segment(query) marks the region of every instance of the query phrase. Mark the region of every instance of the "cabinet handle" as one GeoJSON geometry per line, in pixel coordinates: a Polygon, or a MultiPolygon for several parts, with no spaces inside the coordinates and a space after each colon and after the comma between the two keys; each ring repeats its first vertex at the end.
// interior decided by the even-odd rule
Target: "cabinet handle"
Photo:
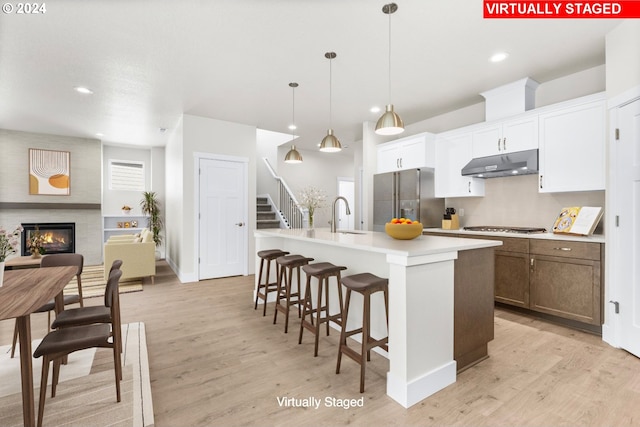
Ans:
{"type": "Polygon", "coordinates": [[[572,249],[573,248],[563,247],[555,247],[552,249],[556,250],[565,251],[571,251],[572,249]]]}
{"type": "Polygon", "coordinates": [[[507,137],[503,138],[503,150],[507,151],[506,150],[506,141],[507,139],[505,138],[507,137]]]}
{"type": "Polygon", "coordinates": [[[468,193],[471,193],[471,181],[469,181],[468,184],[468,193]]]}
{"type": "Polygon", "coordinates": [[[543,187],[543,175],[540,175],[539,178],[539,188],[542,189],[543,187]]]}
{"type": "Polygon", "coordinates": [[[502,150],[500,149],[500,145],[501,139],[499,138],[497,143],[498,147],[498,151],[502,150]]]}
{"type": "Polygon", "coordinates": [[[402,168],[402,160],[404,159],[400,158],[399,160],[400,164],[400,168],[402,168]]]}

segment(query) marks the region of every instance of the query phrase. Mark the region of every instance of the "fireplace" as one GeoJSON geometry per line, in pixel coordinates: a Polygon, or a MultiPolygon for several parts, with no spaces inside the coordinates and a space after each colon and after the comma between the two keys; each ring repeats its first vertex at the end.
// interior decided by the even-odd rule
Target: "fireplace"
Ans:
{"type": "Polygon", "coordinates": [[[37,228],[40,234],[44,236],[45,242],[43,246],[45,250],[45,254],[68,253],[75,253],[75,223],[23,223],[22,226],[24,230],[21,239],[21,253],[23,257],[30,254],[27,242],[31,235],[37,228]]]}

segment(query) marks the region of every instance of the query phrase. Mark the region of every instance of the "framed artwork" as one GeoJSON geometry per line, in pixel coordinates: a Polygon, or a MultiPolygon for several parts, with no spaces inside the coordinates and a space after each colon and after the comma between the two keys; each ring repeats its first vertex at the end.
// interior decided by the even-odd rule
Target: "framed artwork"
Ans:
{"type": "Polygon", "coordinates": [[[34,195],[70,195],[70,152],[64,151],[57,151],[29,148],[29,194],[34,195]]]}
{"type": "Polygon", "coordinates": [[[117,228],[123,228],[124,224],[123,222],[117,222],[117,228]]]}
{"type": "Polygon", "coordinates": [[[130,222],[125,222],[124,224],[124,228],[130,228],[130,222]]]}

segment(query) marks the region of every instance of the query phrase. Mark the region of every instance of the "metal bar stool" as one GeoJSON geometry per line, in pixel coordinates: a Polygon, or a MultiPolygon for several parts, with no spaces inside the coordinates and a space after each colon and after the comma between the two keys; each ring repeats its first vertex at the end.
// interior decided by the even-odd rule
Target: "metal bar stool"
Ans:
{"type": "MultiPolygon", "coordinates": [[[[257,252],[257,255],[261,258],[259,271],[258,282],[254,307],[254,310],[257,309],[258,299],[264,300],[263,315],[264,317],[266,314],[266,310],[268,297],[268,293],[277,291],[277,279],[276,282],[269,283],[271,262],[282,256],[289,254],[290,253],[279,249],[270,249],[257,252]],[[264,283],[262,279],[263,268],[265,261],[267,262],[266,275],[264,283]]],[[[276,280],[278,277],[278,266],[276,263],[276,280]]]]}
{"type": "Polygon", "coordinates": [[[302,267],[307,276],[303,306],[303,311],[299,336],[299,344],[302,343],[303,332],[305,328],[311,331],[315,336],[315,342],[314,357],[318,356],[319,334],[321,323],[326,323],[327,337],[330,329],[329,322],[333,321],[342,327],[342,308],[343,304],[342,295],[342,289],[340,285],[341,276],[340,271],[348,269],[347,267],[339,266],[326,262],[306,265],[302,267]],[[340,309],[338,313],[331,315],[329,304],[329,277],[336,277],[337,281],[337,286],[340,309]],[[313,306],[311,291],[311,278],[314,277],[318,279],[318,285],[317,302],[315,310],[313,306]],[[324,281],[325,305],[322,305],[323,285],[324,281]],[[305,320],[307,313],[310,317],[310,321],[305,320]],[[315,312],[315,325],[313,321],[314,310],[315,312]]]}
{"type": "Polygon", "coordinates": [[[288,333],[289,314],[291,305],[298,305],[298,316],[301,317],[301,307],[303,302],[302,298],[301,275],[301,267],[314,260],[313,258],[308,258],[301,255],[287,255],[276,258],[276,262],[279,268],[280,273],[278,277],[275,310],[273,323],[276,324],[277,320],[277,316],[279,311],[283,312],[285,316],[285,327],[284,332],[288,333]],[[297,291],[292,294],[292,278],[294,268],[296,269],[297,277],[297,291]],[[295,301],[290,299],[295,296],[295,301]],[[281,300],[286,300],[283,305],[281,300]]]}
{"type": "Polygon", "coordinates": [[[347,289],[345,304],[343,311],[342,325],[337,363],[336,374],[340,374],[341,361],[341,357],[343,353],[361,365],[360,384],[360,392],[364,393],[365,367],[366,361],[370,361],[370,350],[375,347],[380,347],[388,352],[388,336],[382,339],[373,339],[370,335],[370,298],[372,294],[380,291],[384,292],[386,322],[388,327],[389,312],[388,307],[388,279],[378,277],[370,273],[362,273],[343,278],[342,283],[347,289]],[[349,331],[346,331],[350,299],[352,291],[360,293],[363,297],[363,323],[361,328],[349,331]],[[362,341],[361,354],[347,346],[347,338],[358,333],[362,333],[362,341]]]}

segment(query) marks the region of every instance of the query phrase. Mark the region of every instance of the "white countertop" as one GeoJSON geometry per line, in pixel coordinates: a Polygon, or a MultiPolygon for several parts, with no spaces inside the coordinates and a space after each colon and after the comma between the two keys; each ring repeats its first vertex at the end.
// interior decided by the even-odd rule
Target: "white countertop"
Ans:
{"type": "Polygon", "coordinates": [[[480,231],[475,231],[465,230],[461,228],[456,230],[452,230],[439,228],[427,228],[422,231],[427,233],[431,232],[440,233],[463,234],[485,236],[510,237],[517,238],[539,239],[554,240],[573,241],[597,243],[605,243],[605,239],[604,235],[581,236],[556,234],[550,232],[542,233],[523,234],[519,233],[500,232],[480,231]]]}
{"type": "Polygon", "coordinates": [[[411,240],[395,240],[383,232],[361,231],[350,231],[350,233],[341,232],[331,233],[329,228],[313,229],[313,235],[309,237],[306,229],[258,229],[254,231],[254,236],[276,237],[306,241],[321,244],[353,248],[373,252],[406,256],[412,256],[429,255],[448,252],[476,249],[499,246],[503,243],[493,240],[471,239],[423,235],[411,240]]]}

